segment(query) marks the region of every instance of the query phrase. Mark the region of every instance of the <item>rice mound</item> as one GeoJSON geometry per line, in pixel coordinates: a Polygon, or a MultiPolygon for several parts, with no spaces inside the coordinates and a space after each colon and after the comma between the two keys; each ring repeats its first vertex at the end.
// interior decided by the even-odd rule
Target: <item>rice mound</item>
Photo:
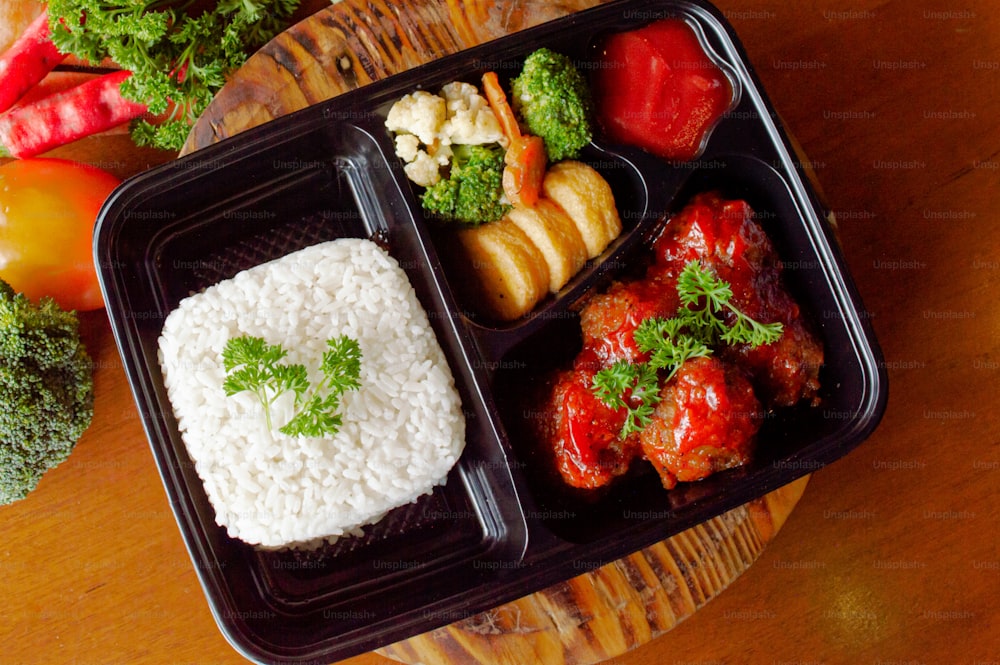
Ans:
{"type": "Polygon", "coordinates": [[[271,262],[254,267],[182,300],[165,320],[159,341],[159,359],[165,385],[185,445],[220,523],[233,538],[268,548],[293,546],[318,539],[357,533],[360,527],[374,522],[391,509],[411,502],[443,482],[464,448],[465,422],[452,374],[412,286],[395,260],[370,240],[341,239],[312,246],[271,262]],[[222,387],[225,376],[220,354],[230,338],[246,334],[280,344],[289,352],[284,362],[306,364],[313,384],[320,379],[317,366],[329,339],[344,333],[357,340],[362,350],[360,389],[344,393],[341,404],[342,427],[335,436],[324,438],[290,437],[277,431],[291,417],[292,395],[272,406],[273,430],[266,429],[263,408],[250,392],[227,396],[222,387]]]}

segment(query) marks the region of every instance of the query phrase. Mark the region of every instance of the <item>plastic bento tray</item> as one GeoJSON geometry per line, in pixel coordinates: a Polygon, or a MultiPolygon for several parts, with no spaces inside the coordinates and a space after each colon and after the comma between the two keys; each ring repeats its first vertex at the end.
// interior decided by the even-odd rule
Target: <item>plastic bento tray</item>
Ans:
{"type": "Polygon", "coordinates": [[[214,615],[227,639],[245,656],[259,662],[329,662],[367,651],[497,606],[643,548],[771,491],[846,454],[873,432],[885,407],[887,383],[876,343],[823,209],[724,16],[705,2],[612,2],[428,64],[316,105],[147,172],[126,181],[105,204],[95,235],[95,255],[115,336],[163,483],[214,615]],[[227,536],[215,517],[178,432],[157,362],[157,341],[164,318],[184,297],[243,270],[313,244],[342,237],[376,238],[401,263],[424,305],[455,376],[467,418],[467,448],[445,485],[414,503],[394,510],[360,537],[346,539],[308,554],[259,550],[227,536]],[[782,258],[787,284],[817,328],[825,349],[820,406],[786,409],[766,419],[751,463],[666,491],[655,472],[635,476],[592,501],[573,498],[538,480],[516,435],[518,414],[509,399],[509,387],[539,371],[540,358],[566,359],[580,333],[572,305],[593,285],[632,261],[651,229],[697,192],[711,190],[750,202],[782,258]],[[476,80],[485,66],[509,73],[528,52],[545,45],[585,62],[599,36],[667,17],[682,17],[696,27],[705,45],[732,79],[737,102],[714,129],[700,158],[680,165],[603,141],[599,133],[582,158],[603,173],[613,188],[624,226],[622,236],[568,285],[524,319],[498,326],[469,316],[394,151],[383,121],[391,103],[417,87],[432,88],[453,80],[476,80]]]}

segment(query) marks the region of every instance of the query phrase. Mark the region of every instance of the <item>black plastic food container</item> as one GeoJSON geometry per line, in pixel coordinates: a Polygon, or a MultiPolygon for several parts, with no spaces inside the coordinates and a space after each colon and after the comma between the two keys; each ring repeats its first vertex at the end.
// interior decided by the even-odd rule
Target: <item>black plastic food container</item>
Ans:
{"type": "Polygon", "coordinates": [[[316,105],[137,176],[124,183],[105,204],[95,234],[95,254],[112,326],[162,480],[214,615],[227,638],[245,656],[259,662],[328,662],[373,649],[510,601],[642,548],[762,495],[843,456],[873,432],[885,408],[887,385],[880,353],[820,202],[724,17],[706,2],[611,3],[454,55],[316,105]],[[186,296],[248,268],[307,246],[341,237],[374,237],[400,261],[427,311],[456,378],[467,419],[467,449],[445,485],[415,503],[395,510],[361,536],[307,554],[258,550],[228,537],[215,518],[177,430],[157,362],[157,342],[164,318],[186,296]],[[510,393],[578,346],[579,326],[572,306],[582,295],[638,259],[648,233],[697,192],[709,190],[749,201],[780,254],[788,285],[822,337],[825,353],[820,406],[784,410],[767,419],[751,464],[666,491],[654,472],[632,476],[595,500],[575,499],[539,481],[517,432],[521,414],[510,393]],[[698,160],[678,165],[597,138],[583,156],[611,182],[624,227],[623,235],[564,289],[522,320],[500,326],[473,318],[441,260],[433,229],[423,218],[383,124],[389,105],[405,93],[455,80],[476,81],[487,67],[509,77],[527,53],[544,45],[586,63],[601,36],[671,16],[689,21],[734,83],[734,105],[718,123],[698,160]]]}

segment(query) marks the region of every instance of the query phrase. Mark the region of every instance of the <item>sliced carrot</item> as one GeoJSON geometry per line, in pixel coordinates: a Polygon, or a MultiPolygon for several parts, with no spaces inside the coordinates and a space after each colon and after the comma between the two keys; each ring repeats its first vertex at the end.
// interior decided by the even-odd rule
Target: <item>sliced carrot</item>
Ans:
{"type": "Polygon", "coordinates": [[[501,129],[511,143],[522,135],[513,111],[507,100],[506,96],[495,72],[489,71],[482,75],[483,88],[485,96],[490,106],[500,123],[501,129]]]}
{"type": "Polygon", "coordinates": [[[504,191],[508,198],[513,204],[528,207],[534,206],[538,200],[546,171],[547,161],[544,142],[539,136],[523,135],[511,141],[505,155],[505,167],[502,180],[504,191]]]}
{"type": "Polygon", "coordinates": [[[545,174],[547,163],[544,141],[539,137],[521,133],[516,117],[499,82],[496,72],[490,71],[484,74],[482,78],[484,93],[486,98],[499,121],[504,134],[508,139],[502,183],[506,195],[512,204],[528,207],[534,206],[540,195],[541,187],[545,174]]]}

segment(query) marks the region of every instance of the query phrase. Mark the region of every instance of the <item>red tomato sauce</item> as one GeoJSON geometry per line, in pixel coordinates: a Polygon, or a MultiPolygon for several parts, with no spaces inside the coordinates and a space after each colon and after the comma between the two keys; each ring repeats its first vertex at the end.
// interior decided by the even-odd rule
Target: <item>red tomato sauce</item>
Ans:
{"type": "Polygon", "coordinates": [[[698,156],[709,131],[733,102],[733,87],[725,73],[706,54],[693,28],[682,19],[662,19],[639,29],[617,33],[607,38],[603,44],[601,66],[596,67],[592,83],[600,124],[610,140],[638,147],[670,160],[687,161],[698,156]]]}

